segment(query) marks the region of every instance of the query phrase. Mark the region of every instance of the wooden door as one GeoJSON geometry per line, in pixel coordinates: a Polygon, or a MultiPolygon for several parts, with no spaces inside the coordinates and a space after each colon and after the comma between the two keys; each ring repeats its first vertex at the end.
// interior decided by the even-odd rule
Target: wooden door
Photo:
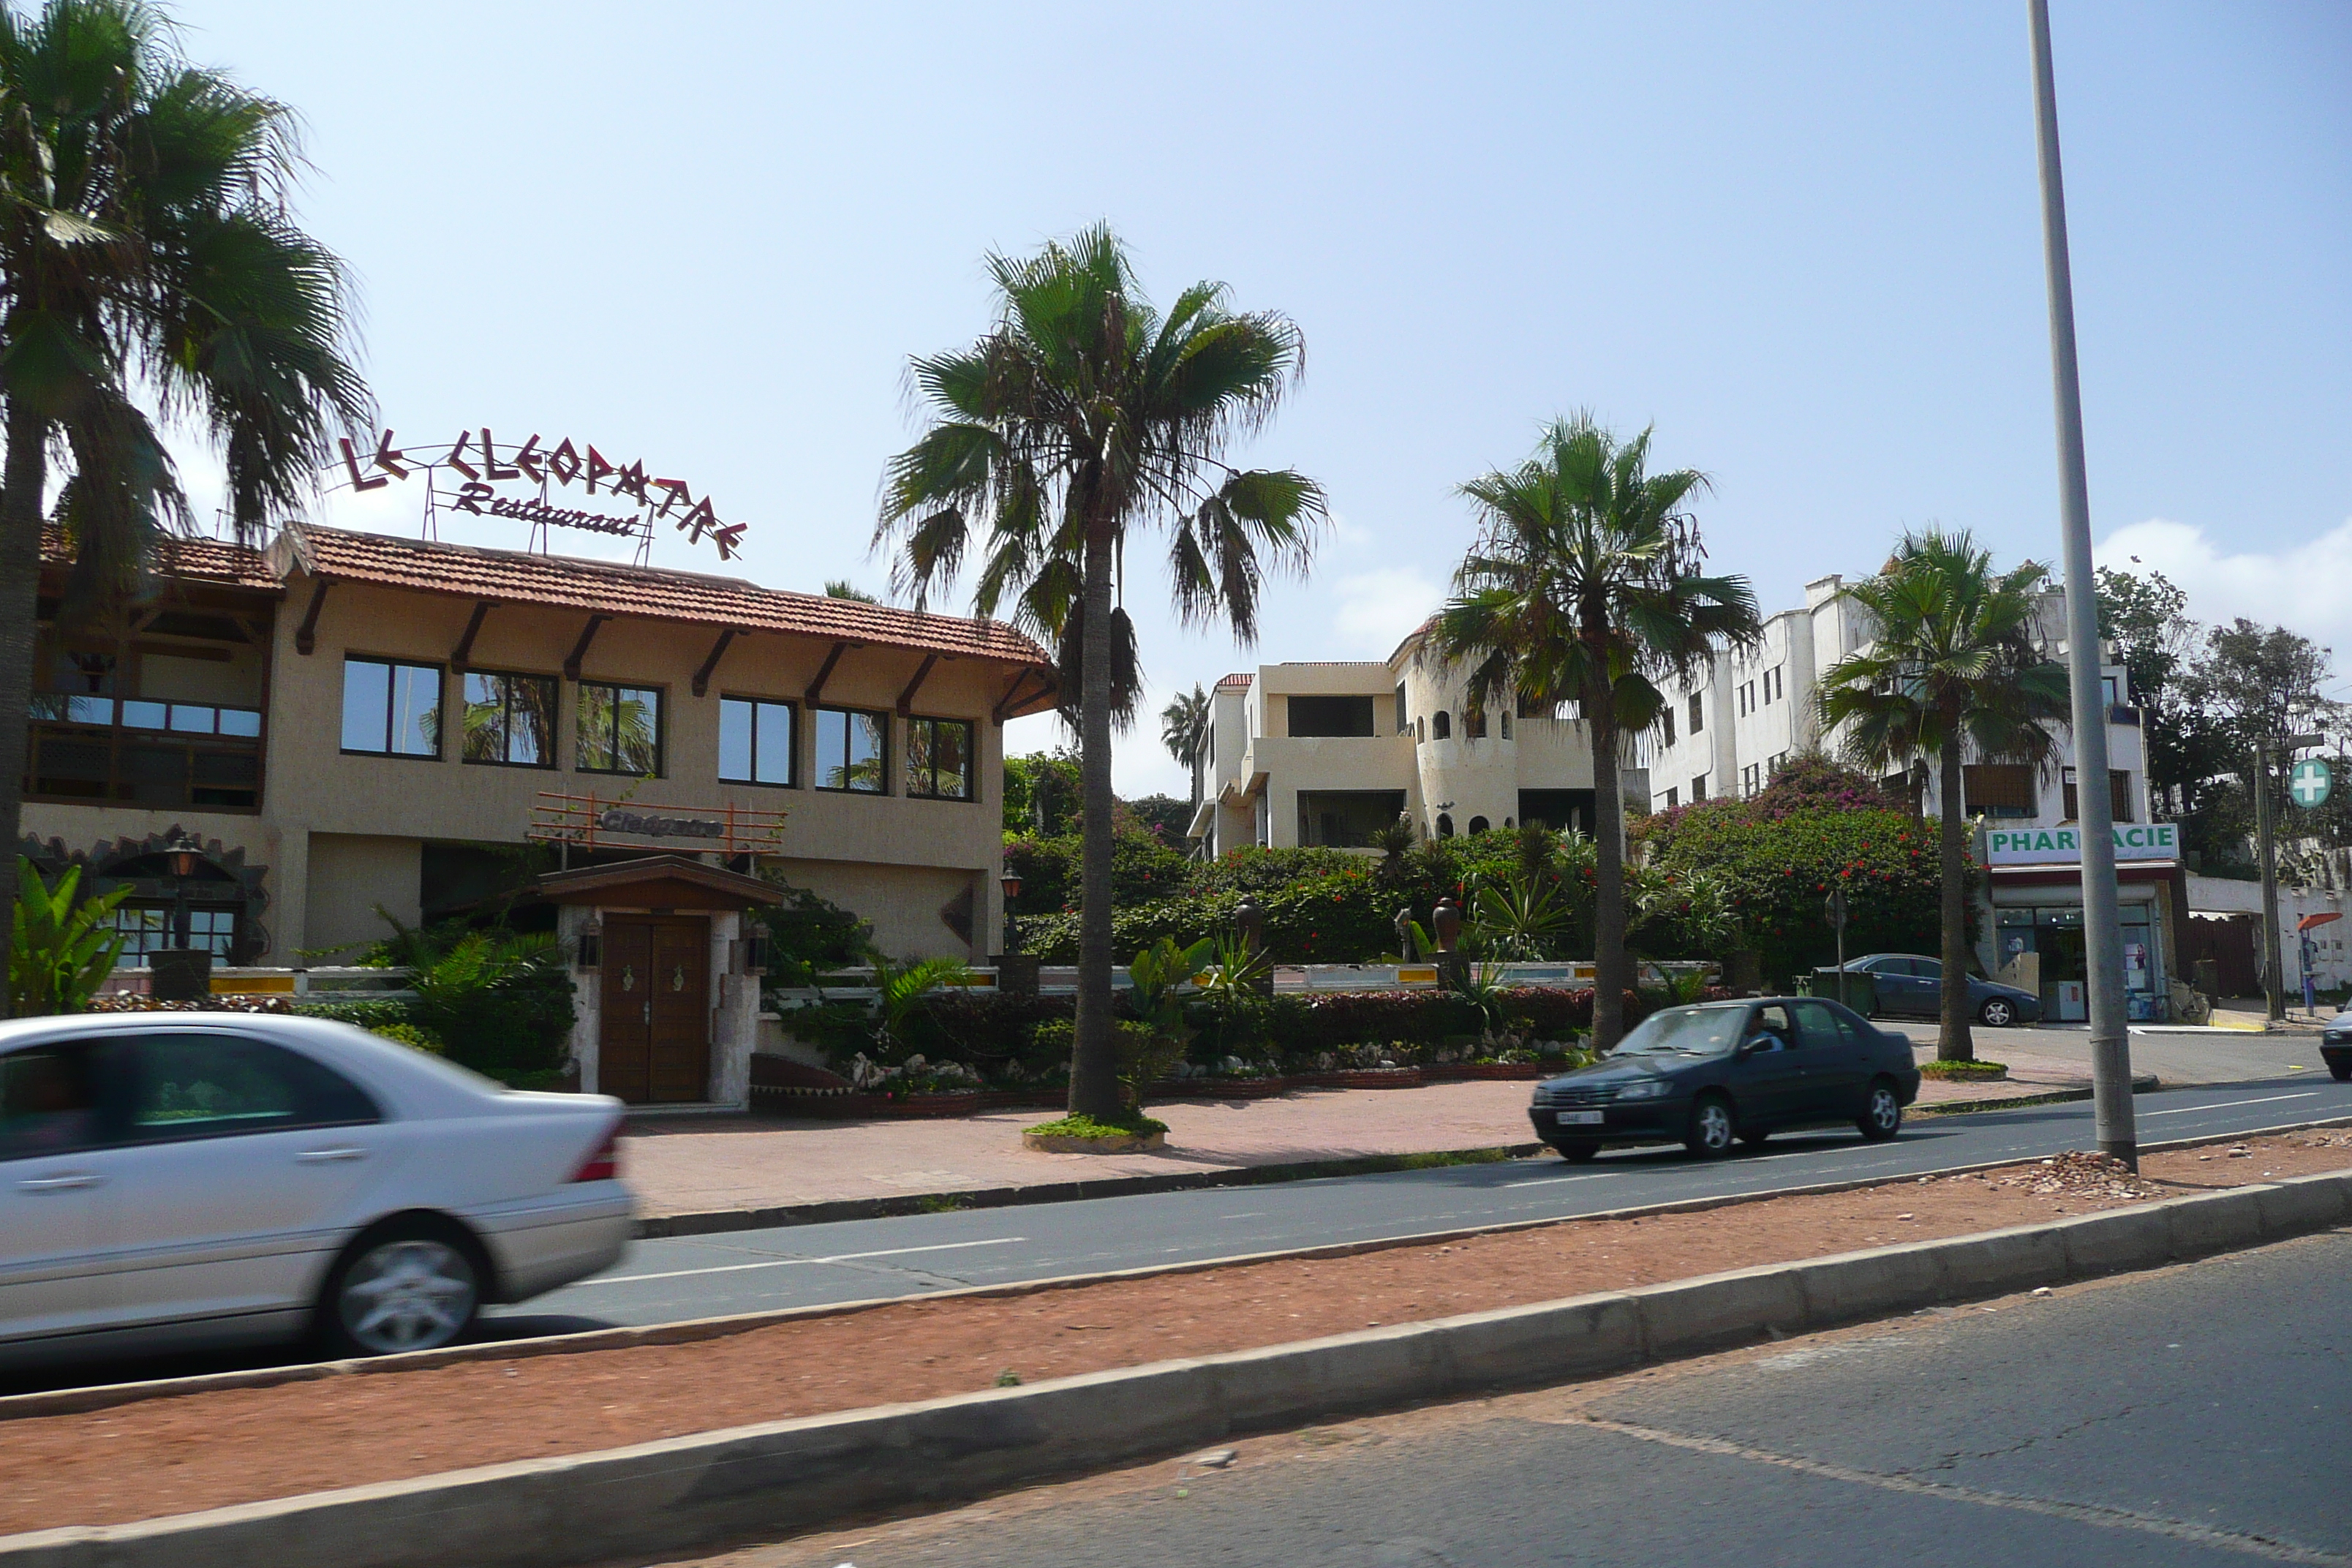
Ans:
{"type": "Polygon", "coordinates": [[[692,1102],[708,1099],[710,1005],[709,991],[709,924],[704,917],[665,917],[651,921],[653,954],[649,1090],[647,1098],[658,1102],[692,1102]]]}
{"type": "Polygon", "coordinates": [[[652,1099],[652,999],[655,965],[653,921],[606,916],[603,923],[599,1046],[598,1090],[634,1103],[652,1099]]]}

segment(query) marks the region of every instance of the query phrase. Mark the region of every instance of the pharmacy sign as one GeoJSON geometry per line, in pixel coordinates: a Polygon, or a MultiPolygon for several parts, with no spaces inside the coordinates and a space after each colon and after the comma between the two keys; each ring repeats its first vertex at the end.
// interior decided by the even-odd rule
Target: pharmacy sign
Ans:
{"type": "MultiPolygon", "coordinates": [[[[2080,831],[2075,826],[2051,827],[1989,828],[1986,834],[1988,863],[1991,865],[2079,864],[2082,858],[2080,831]]],[[[2119,862],[2177,862],[2179,856],[2179,826],[2172,823],[2113,825],[2115,858],[2119,862]]]]}
{"type": "Polygon", "coordinates": [[[2291,797],[2299,807],[2313,809],[2324,805],[2329,797],[2332,786],[2332,774],[2328,763],[2322,759],[2312,758],[2297,761],[2293,766],[2288,787],[2291,797]]]}

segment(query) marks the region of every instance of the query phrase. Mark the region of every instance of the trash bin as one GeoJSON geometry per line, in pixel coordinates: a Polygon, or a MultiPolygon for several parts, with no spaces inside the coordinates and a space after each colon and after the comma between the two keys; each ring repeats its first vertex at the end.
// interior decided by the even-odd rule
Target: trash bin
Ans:
{"type": "Polygon", "coordinates": [[[1841,1000],[1848,1006],[1865,1016],[1874,1016],[1876,1009],[1876,976],[1865,971],[1841,971],[1832,965],[1815,970],[1809,994],[1841,1000]]]}

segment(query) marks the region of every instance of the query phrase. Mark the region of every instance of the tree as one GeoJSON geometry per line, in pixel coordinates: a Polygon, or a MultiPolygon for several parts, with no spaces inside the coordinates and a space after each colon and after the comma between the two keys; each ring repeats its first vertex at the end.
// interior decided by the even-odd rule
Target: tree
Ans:
{"type": "Polygon", "coordinates": [[[2213,628],[2179,684],[2206,746],[2200,755],[2209,781],[2200,792],[2191,836],[2208,858],[2252,860],[2243,845],[2254,830],[2253,790],[2266,787],[2282,835],[2342,842],[2352,795],[2313,812],[2291,806],[2285,785],[2291,763],[2283,748],[2287,736],[2314,729],[2341,734],[2346,708],[2322,695],[2331,682],[2331,650],[2282,626],[2265,628],[2243,618],[2213,628]],[[2258,770],[2258,751],[2273,747],[2271,768],[2258,770]]]}
{"type": "Polygon", "coordinates": [[[1973,1060],[1968,987],[1967,879],[1962,781],[1964,758],[2048,768],[2056,750],[2049,724],[2067,718],[2067,672],[2043,657],[2035,640],[2036,598],[2049,574],[2042,564],[2028,561],[2000,574],[1967,531],[1906,532],[1881,573],[1842,592],[1875,624],[1874,641],[1832,667],[1822,679],[1820,703],[1825,727],[1844,730],[1843,749],[1854,763],[1880,775],[1929,756],[1939,765],[1942,994],[1938,1059],[1973,1060]]]}
{"type": "Polygon", "coordinates": [[[861,589],[846,579],[832,579],[824,584],[824,595],[827,597],[866,604],[879,604],[877,596],[861,589]]]}
{"type": "MultiPolygon", "coordinates": [[[[117,611],[136,587],[149,542],[161,531],[187,524],[187,505],[154,423],[134,396],[206,428],[226,461],[229,520],[246,542],[310,494],[336,426],[370,424],[373,410],[347,354],[349,307],[341,263],[292,225],[288,202],[300,163],[289,110],[178,58],[162,13],[138,0],[52,0],[35,16],[0,5],[0,395],[5,399],[5,468],[0,468],[0,841],[17,842],[45,523],[54,527],[75,559],[62,618],[94,623],[117,611]]],[[[10,906],[0,902],[0,951],[7,944],[10,906]]]]}
{"type": "Polygon", "coordinates": [[[1189,694],[1180,693],[1162,709],[1161,741],[1173,758],[1190,767],[1192,782],[1191,802],[1196,811],[1203,794],[1203,762],[1202,752],[1211,720],[1211,699],[1197,681],[1189,694]]]}
{"type": "Polygon", "coordinates": [[[913,360],[910,379],[932,422],[918,442],[890,463],[875,541],[901,546],[892,584],[919,606],[956,577],[979,535],[973,609],[984,616],[1010,605],[1013,619],[1056,647],[1065,714],[1079,731],[1083,807],[1082,925],[1069,1111],[1110,1120],[1120,1109],[1112,998],[1112,730],[1130,724],[1140,689],[1131,622],[1114,604],[1114,574],[1130,533],[1153,526],[1166,531],[1173,605],[1187,622],[1225,618],[1244,645],[1255,638],[1260,586],[1267,565],[1304,570],[1325,501],[1319,486],[1294,471],[1235,469],[1223,455],[1269,421],[1303,364],[1303,341],[1297,326],[1278,314],[1234,310],[1224,286],[1202,281],[1185,289],[1163,316],[1144,297],[1122,244],[1100,225],[1024,259],[992,254],[987,263],[998,294],[997,323],[971,347],[913,360]]]}
{"type": "Polygon", "coordinates": [[[2096,574],[2100,636],[2116,643],[2128,679],[2131,700],[2139,712],[2150,796],[2158,810],[2187,821],[2202,813],[2209,782],[2233,766],[2225,742],[2189,679],[2207,631],[2186,614],[2187,594],[2159,573],[2135,574],[2104,566],[2096,574]]]}
{"type": "Polygon", "coordinates": [[[1708,481],[1695,469],[1647,472],[1651,431],[1622,443],[1583,414],[1549,426],[1532,458],[1514,470],[1490,472],[1461,488],[1480,514],[1480,535],[1454,576],[1454,595],[1440,613],[1427,650],[1437,658],[1467,664],[1470,700],[1490,711],[1510,711],[1513,701],[1547,709],[1572,703],[1588,725],[1596,800],[1594,1046],[1611,1049],[1622,1033],[1622,998],[1631,976],[1626,946],[1621,752],[1624,738],[1657,723],[1668,702],[1651,678],[1691,669],[1719,643],[1748,645],[1761,633],[1756,599],[1745,577],[1706,574],[1697,525],[1683,508],[1708,481]]]}

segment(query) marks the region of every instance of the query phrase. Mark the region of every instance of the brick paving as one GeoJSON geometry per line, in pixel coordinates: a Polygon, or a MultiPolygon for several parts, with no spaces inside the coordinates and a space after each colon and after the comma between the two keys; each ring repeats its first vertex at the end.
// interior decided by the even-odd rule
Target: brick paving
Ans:
{"type": "MultiPolygon", "coordinates": [[[[1171,1128],[1165,1152],[1126,1155],[1045,1154],[1021,1146],[1019,1130],[1055,1117],[1049,1110],[1012,1110],[940,1120],[815,1121],[758,1116],[639,1121],[627,1140],[624,1167],[648,1215],[785,1206],[848,1199],[892,1198],[1129,1175],[1157,1175],[1384,1155],[1477,1149],[1529,1142],[1529,1081],[1437,1083],[1411,1089],[1303,1090],[1264,1100],[1176,1101],[1151,1108],[1171,1128]]],[[[1924,1083],[1921,1104],[2020,1098],[2087,1087],[2079,1063],[2006,1053],[2011,1079],[1989,1084],[1924,1083]]]]}

